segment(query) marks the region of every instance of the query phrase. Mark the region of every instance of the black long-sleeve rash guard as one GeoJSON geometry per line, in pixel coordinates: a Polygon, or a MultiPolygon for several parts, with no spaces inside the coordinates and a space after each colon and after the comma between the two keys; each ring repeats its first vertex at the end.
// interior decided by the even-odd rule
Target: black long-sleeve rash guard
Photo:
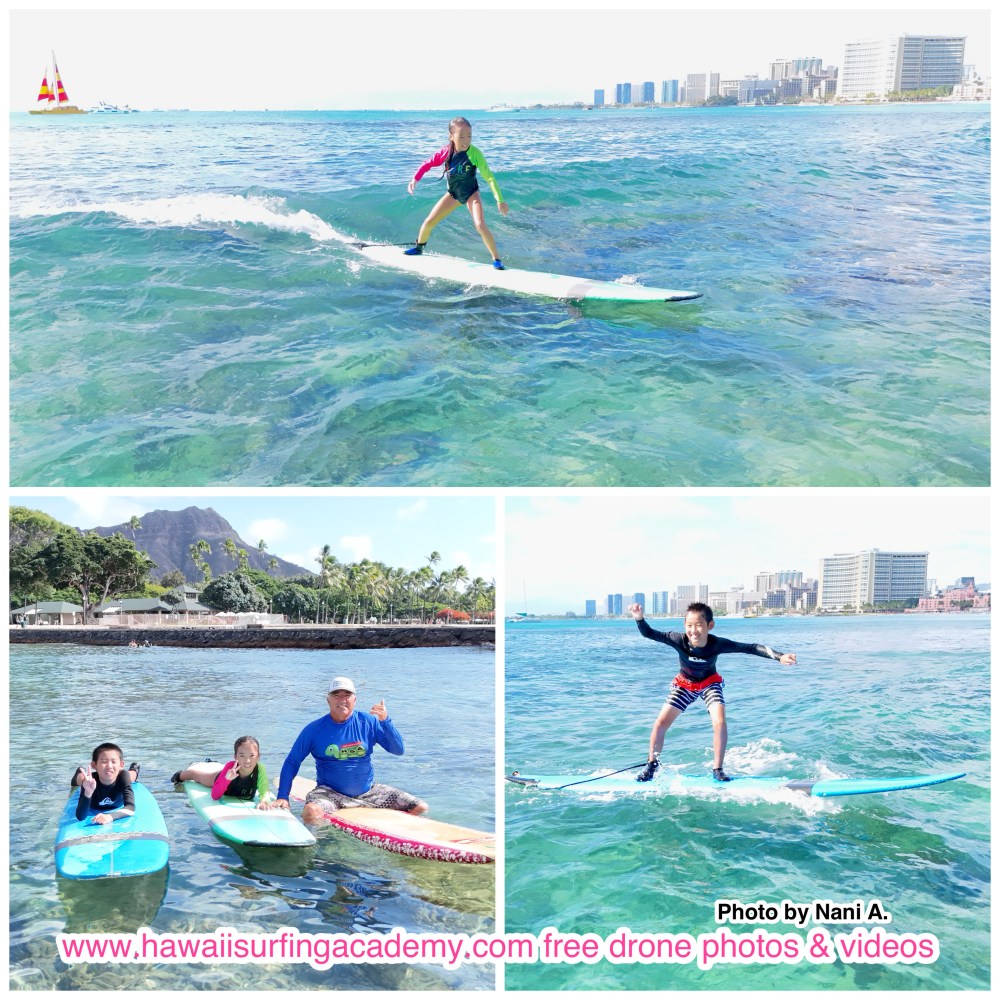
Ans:
{"type": "Polygon", "coordinates": [[[107,812],[115,819],[133,815],[135,810],[135,802],[131,779],[128,771],[124,770],[119,773],[113,785],[103,785],[95,772],[91,772],[97,783],[92,797],[87,797],[81,787],[76,809],[76,820],[83,820],[87,815],[99,812],[107,812]]]}
{"type": "Polygon", "coordinates": [[[704,647],[696,649],[692,647],[686,634],[677,632],[663,632],[652,628],[645,619],[638,619],[637,624],[640,632],[644,637],[664,643],[678,652],[680,664],[680,673],[690,681],[701,682],[716,672],[716,660],[718,656],[730,653],[743,653],[778,660],[783,654],[763,644],[742,643],[710,634],[704,647]]]}

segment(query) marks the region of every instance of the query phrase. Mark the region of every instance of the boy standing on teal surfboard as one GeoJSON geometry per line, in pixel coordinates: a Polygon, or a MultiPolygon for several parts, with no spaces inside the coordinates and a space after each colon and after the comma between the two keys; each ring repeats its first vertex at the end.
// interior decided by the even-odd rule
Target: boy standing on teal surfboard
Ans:
{"type": "Polygon", "coordinates": [[[637,781],[650,781],[659,765],[658,758],[663,746],[665,734],[677,717],[699,698],[704,701],[712,720],[714,761],[713,776],[717,781],[730,781],[723,768],[728,737],[723,690],[724,680],[715,670],[717,656],[729,653],[741,653],[760,656],[776,660],[783,665],[794,665],[797,661],[795,653],[781,653],[761,644],[742,643],[709,634],[715,625],[711,606],[696,601],[687,607],[684,633],[659,631],[650,627],[645,620],[642,606],[635,603],[629,609],[643,636],[666,644],[678,652],[681,670],[674,679],[666,700],[652,728],[647,766],[637,777],[637,781]]]}

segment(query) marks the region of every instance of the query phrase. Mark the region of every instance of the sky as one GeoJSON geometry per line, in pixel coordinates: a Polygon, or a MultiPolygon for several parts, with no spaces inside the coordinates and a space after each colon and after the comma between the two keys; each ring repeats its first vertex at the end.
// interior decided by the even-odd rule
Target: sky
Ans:
{"type": "Polygon", "coordinates": [[[760,571],[801,570],[805,578],[817,578],[822,557],[872,548],[929,552],[928,575],[944,587],[962,576],[974,576],[979,584],[990,582],[989,499],[984,495],[944,490],[911,492],[885,489],[862,492],[759,491],[744,497],[691,497],[686,495],[562,496],[539,498],[511,497],[506,500],[506,615],[525,610],[533,614],[584,612],[587,598],[601,602],[608,593],[644,592],[650,605],[653,589],[675,591],[678,585],[701,583],[716,591],[739,585],[752,590],[755,576],[760,571]]]}
{"type": "Polygon", "coordinates": [[[96,490],[81,490],[58,496],[15,495],[10,498],[10,504],[40,510],[67,524],[83,529],[117,525],[155,509],[180,510],[189,506],[210,507],[227,520],[245,542],[254,546],[263,538],[270,554],[317,572],[316,555],[327,543],[341,562],[354,562],[366,558],[411,570],[427,565],[427,556],[437,550],[441,556],[437,571],[464,565],[472,578],[481,577],[488,582],[496,577],[495,499],[490,496],[440,497],[398,495],[388,496],[321,496],[295,497],[277,494],[261,496],[114,494],[96,490]]]}
{"type": "Polygon", "coordinates": [[[954,10],[883,4],[875,11],[856,6],[804,11],[801,4],[788,4],[782,9],[663,9],[663,4],[635,3],[622,10],[581,2],[534,9],[443,3],[436,9],[366,5],[365,9],[286,10],[248,9],[213,3],[211,10],[144,10],[111,2],[110,9],[27,10],[13,11],[10,21],[10,110],[23,112],[32,107],[53,49],[70,99],[84,109],[104,102],[141,108],[238,109],[481,108],[489,105],[591,101],[595,88],[612,88],[615,83],[681,78],[692,72],[720,72],[724,78],[766,74],[775,58],[820,57],[826,65],[841,65],[845,42],[905,33],[967,35],[966,62],[987,70],[990,56],[988,4],[974,1],[954,10]]]}

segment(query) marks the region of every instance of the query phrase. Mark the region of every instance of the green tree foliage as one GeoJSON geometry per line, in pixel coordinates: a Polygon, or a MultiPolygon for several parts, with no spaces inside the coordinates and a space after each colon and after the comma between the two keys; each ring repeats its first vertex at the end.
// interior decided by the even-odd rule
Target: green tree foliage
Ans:
{"type": "Polygon", "coordinates": [[[953,91],[953,86],[942,86],[935,88],[925,88],[901,91],[894,91],[887,94],[886,100],[892,103],[905,102],[920,102],[935,101],[944,97],[950,97],[953,91]]]}
{"type": "Polygon", "coordinates": [[[49,581],[55,585],[71,587],[79,593],[84,611],[84,622],[88,621],[93,607],[112,597],[139,590],[156,564],[120,533],[104,537],[91,532],[81,535],[71,531],[57,535],[41,553],[49,581]]]}
{"type": "Polygon", "coordinates": [[[60,534],[77,534],[72,528],[41,512],[22,507],[15,506],[9,508],[9,541],[10,593],[12,601],[19,605],[24,603],[31,597],[48,599],[53,589],[42,553],[60,534]]]}
{"type": "Polygon", "coordinates": [[[186,586],[186,581],[183,572],[179,570],[173,570],[160,577],[158,582],[161,587],[169,589],[186,586]]]}
{"type": "Polygon", "coordinates": [[[285,581],[277,580],[273,578],[263,570],[248,569],[238,571],[248,578],[269,602],[281,588],[285,581]]]}
{"type": "Polygon", "coordinates": [[[271,608],[274,613],[285,615],[289,622],[296,623],[316,621],[320,591],[295,583],[286,583],[278,588],[271,599],[271,608]]]}
{"type": "MultiPolygon", "coordinates": [[[[423,566],[412,570],[366,559],[354,564],[341,563],[327,544],[317,558],[319,573],[279,581],[263,570],[239,569],[246,564],[246,553],[233,543],[225,551],[238,566],[213,582],[206,556],[212,553],[208,542],[200,539],[187,547],[192,566],[204,579],[202,601],[223,611],[271,611],[296,622],[357,623],[375,619],[381,622],[428,622],[445,606],[468,614],[472,620],[491,620],[496,601],[495,582],[471,577],[466,567],[442,568],[440,552],[432,549],[423,566]]],[[[152,564],[129,540],[118,534],[115,541],[82,534],[39,511],[10,507],[11,597],[20,605],[30,600],[66,599],[85,594],[87,609],[108,597],[129,594],[161,596],[165,587],[182,585],[186,582],[183,570],[165,574],[154,588],[145,579],[152,564]]]]}
{"type": "Polygon", "coordinates": [[[220,576],[207,585],[202,592],[202,602],[220,610],[233,613],[250,612],[263,612],[268,610],[268,600],[248,574],[238,571],[234,571],[220,576]]]}

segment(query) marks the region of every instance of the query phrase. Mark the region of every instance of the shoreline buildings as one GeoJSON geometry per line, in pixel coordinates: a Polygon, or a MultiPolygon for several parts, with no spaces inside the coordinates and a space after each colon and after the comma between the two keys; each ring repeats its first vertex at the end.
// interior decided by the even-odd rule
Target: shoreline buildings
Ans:
{"type": "MultiPolygon", "coordinates": [[[[990,84],[978,78],[974,68],[964,64],[966,36],[902,34],[884,38],[846,43],[842,66],[824,66],[821,57],[777,58],[769,64],[767,78],[749,75],[741,79],[727,79],[715,71],[691,73],[682,78],[665,79],[660,83],[659,101],[660,105],[718,103],[749,105],[791,103],[806,100],[849,102],[884,102],[912,92],[951,88],[952,99],[990,99],[990,84]]],[[[615,107],[652,106],[658,102],[654,82],[638,83],[627,82],[614,85],[615,107]]],[[[595,89],[593,107],[605,107],[605,89],[595,89]]]]}
{"type": "Polygon", "coordinates": [[[947,611],[989,611],[991,607],[990,585],[977,586],[973,577],[964,577],[942,592],[927,575],[929,552],[885,551],[874,548],[851,553],[841,553],[822,558],[819,579],[808,579],[798,570],[763,571],[755,575],[752,591],[739,586],[713,590],[706,584],[677,585],[672,597],[667,589],[652,590],[647,604],[645,592],[608,594],[603,604],[589,598],[586,602],[586,617],[627,617],[630,603],[642,604],[648,617],[683,617],[688,605],[695,602],[709,603],[716,615],[749,615],[783,613],[834,613],[882,610],[947,611]]]}
{"type": "Polygon", "coordinates": [[[966,37],[955,36],[901,35],[885,39],[848,43],[845,48],[844,61],[839,77],[837,92],[838,99],[848,101],[885,100],[889,94],[942,87],[954,87],[962,85],[966,37]]]}
{"type": "Polygon", "coordinates": [[[833,555],[822,559],[817,607],[826,610],[857,609],[896,602],[918,601],[927,594],[927,552],[884,552],[878,549],[869,549],[857,553],[833,555]]]}

